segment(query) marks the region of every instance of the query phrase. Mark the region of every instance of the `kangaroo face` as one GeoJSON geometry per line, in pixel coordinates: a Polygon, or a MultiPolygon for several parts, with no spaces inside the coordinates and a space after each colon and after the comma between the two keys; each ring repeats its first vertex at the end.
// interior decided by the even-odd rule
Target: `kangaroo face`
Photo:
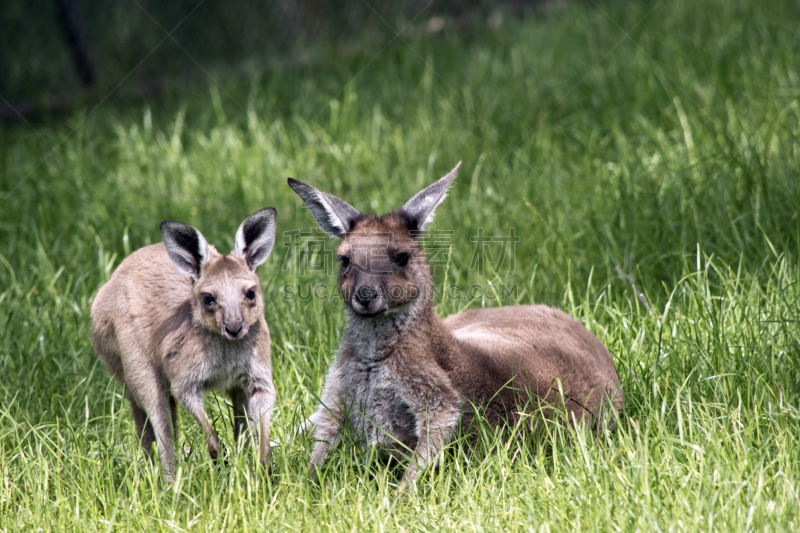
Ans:
{"type": "Polygon", "coordinates": [[[232,255],[227,255],[212,260],[205,266],[203,274],[194,285],[194,304],[202,323],[207,329],[218,332],[224,337],[231,340],[244,338],[248,333],[251,326],[263,315],[264,301],[258,276],[248,268],[244,260],[232,255]]]}
{"type": "Polygon", "coordinates": [[[240,226],[236,234],[234,250],[228,255],[221,256],[196,228],[176,222],[165,221],[161,226],[164,243],[170,258],[178,269],[194,279],[193,298],[194,318],[206,329],[217,332],[229,340],[242,339],[248,334],[250,327],[258,321],[264,312],[264,301],[256,268],[266,260],[274,245],[276,212],[274,208],[265,208],[246,219],[240,226]]]}
{"type": "Polygon", "coordinates": [[[362,214],[343,200],[290,177],[288,183],[303,200],[322,229],[332,236],[344,240],[338,249],[338,258],[341,263],[338,281],[343,300],[358,317],[369,318],[400,311],[413,301],[426,295],[432,286],[427,264],[421,247],[414,237],[420,235],[433,218],[434,210],[442,201],[459,168],[460,162],[451,172],[416,195],[397,211],[380,217],[362,214]]]}
{"type": "Polygon", "coordinates": [[[393,213],[380,218],[365,216],[356,222],[337,250],[337,257],[341,264],[338,280],[340,290],[345,302],[353,312],[365,318],[369,318],[401,310],[410,302],[419,297],[426,288],[428,270],[421,247],[410,235],[410,229],[402,216],[393,213]]]}

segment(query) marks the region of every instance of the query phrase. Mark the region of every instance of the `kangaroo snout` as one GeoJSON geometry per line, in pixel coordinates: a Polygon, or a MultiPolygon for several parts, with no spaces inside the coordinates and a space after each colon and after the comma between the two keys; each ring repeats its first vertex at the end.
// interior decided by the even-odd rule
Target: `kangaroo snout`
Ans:
{"type": "Polygon", "coordinates": [[[360,315],[366,317],[372,317],[385,313],[388,307],[385,300],[378,289],[370,285],[360,285],[353,293],[351,301],[351,308],[360,315]]]}
{"type": "Polygon", "coordinates": [[[247,334],[247,330],[244,327],[244,322],[240,320],[239,321],[227,322],[223,327],[223,335],[232,340],[234,340],[243,337],[247,334]]]}
{"type": "Polygon", "coordinates": [[[378,291],[370,286],[364,285],[359,288],[355,293],[355,300],[360,306],[366,307],[375,300],[378,296],[378,291]]]}

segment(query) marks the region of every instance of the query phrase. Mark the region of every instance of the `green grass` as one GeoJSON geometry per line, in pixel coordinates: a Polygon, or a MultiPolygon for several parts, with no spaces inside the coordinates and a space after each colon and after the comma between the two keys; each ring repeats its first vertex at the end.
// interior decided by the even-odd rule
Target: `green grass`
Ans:
{"type": "MultiPolygon", "coordinates": [[[[491,28],[477,20],[467,29],[428,36],[418,23],[392,42],[318,51],[309,62],[248,75],[169,89],[147,106],[87,106],[60,122],[22,124],[0,133],[0,530],[371,530],[791,530],[800,528],[800,304],[798,136],[800,129],[800,8],[792,1],[666,1],[567,5],[491,28]],[[91,297],[130,250],[160,240],[158,224],[168,218],[192,224],[227,252],[244,217],[267,204],[278,208],[279,232],[312,229],[313,219],[284,181],[291,175],[339,195],[363,211],[392,210],[461,160],[465,164],[433,226],[450,234],[449,269],[436,269],[437,285],[504,284],[517,290],[506,300],[445,298],[437,303],[443,315],[469,307],[536,302],[562,307],[578,318],[610,348],[626,393],[626,407],[616,434],[599,438],[554,426],[538,436],[499,431],[474,444],[455,439],[440,468],[427,471],[406,499],[393,498],[398,473],[339,448],[326,463],[321,484],[305,480],[310,441],[285,442],[295,424],[312,411],[345,324],[339,301],[287,299],[285,286],[334,284],[333,275],[282,271],[287,250],[280,241],[260,272],[265,289],[279,402],[272,431],[286,444],[277,451],[271,478],[250,471],[247,453],[234,453],[228,466],[215,468],[205,454],[200,431],[184,412],[179,445],[194,451],[181,461],[178,481],[166,487],[138,447],[124,394],[94,353],[89,331],[91,297]],[[521,239],[501,271],[470,269],[477,234],[508,235],[512,226],[521,239]],[[614,270],[616,264],[633,276],[655,311],[649,313],[614,270]]],[[[231,441],[231,417],[223,397],[209,396],[207,403],[223,440],[231,441]]]]}

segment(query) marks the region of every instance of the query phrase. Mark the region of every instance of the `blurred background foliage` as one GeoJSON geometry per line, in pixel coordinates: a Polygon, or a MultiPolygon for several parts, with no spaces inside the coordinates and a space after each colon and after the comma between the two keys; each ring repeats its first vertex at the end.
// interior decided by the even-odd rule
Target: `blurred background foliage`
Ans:
{"type": "MultiPolygon", "coordinates": [[[[407,28],[406,37],[418,26],[433,32],[441,31],[445,16],[469,34],[472,21],[494,14],[500,5],[508,13],[522,14],[543,2],[539,0],[498,3],[475,0],[356,1],[282,0],[273,2],[246,0],[232,3],[219,0],[179,0],[168,2],[141,0],[106,2],[91,0],[49,0],[32,2],[9,0],[0,11],[0,92],[19,109],[42,112],[70,107],[80,100],[105,94],[113,88],[116,97],[139,98],[154,93],[170,82],[192,80],[205,81],[208,71],[231,73],[251,72],[281,64],[307,64],[317,59],[317,49],[333,47],[346,54],[384,44],[385,35],[394,36],[389,25],[407,28]]],[[[2,107],[5,115],[14,113],[8,106],[2,107]]]]}

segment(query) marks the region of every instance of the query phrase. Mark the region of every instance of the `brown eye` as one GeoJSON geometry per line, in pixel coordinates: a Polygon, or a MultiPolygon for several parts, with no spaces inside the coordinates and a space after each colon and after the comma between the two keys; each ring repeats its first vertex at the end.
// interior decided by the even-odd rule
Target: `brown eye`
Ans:
{"type": "Polygon", "coordinates": [[[407,266],[410,259],[410,254],[408,253],[400,253],[395,256],[394,261],[398,266],[403,267],[407,266]]]}
{"type": "Polygon", "coordinates": [[[214,297],[210,294],[207,293],[202,295],[204,301],[206,305],[211,306],[215,301],[214,297]]]}
{"type": "Polygon", "coordinates": [[[255,291],[251,289],[247,291],[245,295],[247,299],[253,300],[255,297],[255,291]]]}
{"type": "Polygon", "coordinates": [[[344,268],[348,268],[350,264],[350,258],[346,256],[338,256],[336,261],[340,261],[342,263],[342,267],[344,268]]]}

